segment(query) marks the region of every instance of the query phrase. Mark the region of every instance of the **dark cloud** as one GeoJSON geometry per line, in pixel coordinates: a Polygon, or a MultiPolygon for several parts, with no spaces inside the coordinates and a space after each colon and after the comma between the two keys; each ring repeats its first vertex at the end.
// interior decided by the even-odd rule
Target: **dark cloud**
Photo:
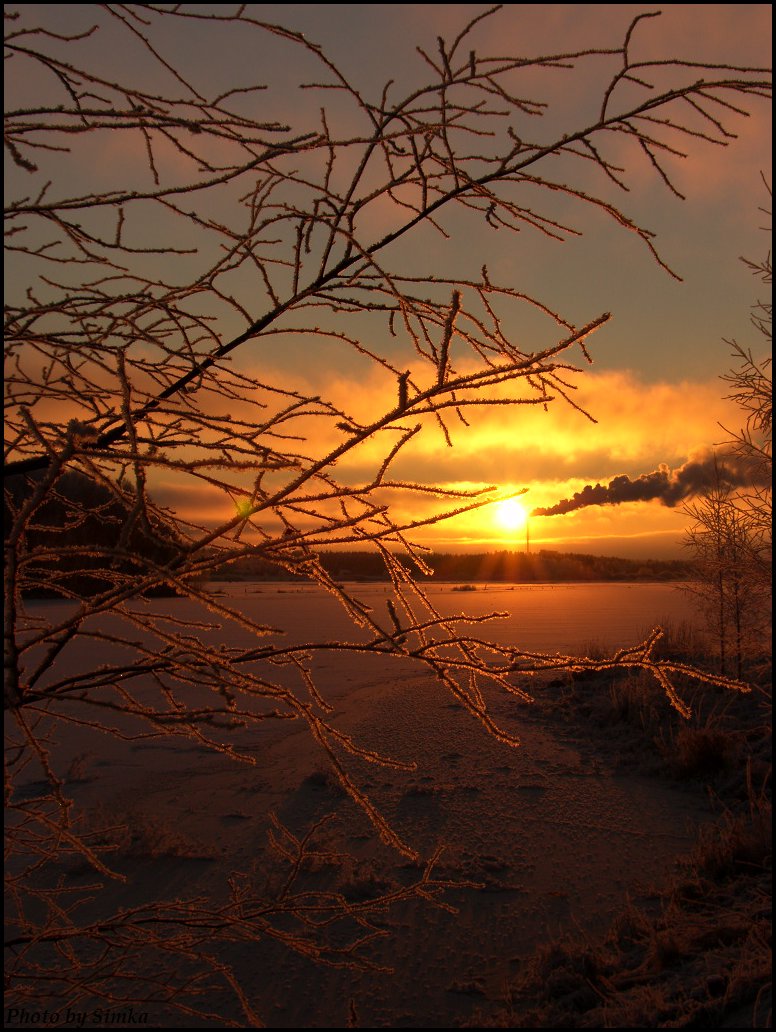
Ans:
{"type": "Polygon", "coordinates": [[[733,453],[709,451],[673,470],[663,463],[654,471],[643,474],[634,479],[624,474],[614,478],[607,484],[586,485],[582,490],[552,506],[533,510],[533,516],[547,516],[565,514],[588,506],[617,505],[626,502],[658,500],[664,505],[672,507],[719,484],[733,488],[756,485],[765,486],[762,473],[733,453]]]}

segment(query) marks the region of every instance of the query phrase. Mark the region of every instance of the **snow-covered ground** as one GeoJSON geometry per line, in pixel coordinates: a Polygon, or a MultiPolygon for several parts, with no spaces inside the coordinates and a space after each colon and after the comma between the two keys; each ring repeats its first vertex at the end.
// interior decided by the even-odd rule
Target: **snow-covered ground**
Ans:
{"type": "MultiPolygon", "coordinates": [[[[347,760],[355,781],[404,840],[426,858],[443,845],[436,876],[477,886],[450,890],[446,897],[455,914],[418,899],[403,903],[381,918],[390,934],[367,947],[371,960],[394,969],[393,975],[324,968],[269,941],[222,948],[266,1024],[272,1027],[344,1027],[352,1006],[361,1027],[450,1027],[482,1006],[503,998],[507,981],[532,947],[574,926],[591,927],[605,922],[630,894],[665,876],[709,811],[701,798],[646,777],[613,775],[599,759],[583,732],[561,738],[512,697],[494,695],[491,709],[503,728],[520,736],[519,749],[493,739],[428,673],[390,657],[374,658],[332,652],[315,664],[318,690],[334,708],[331,723],[365,747],[417,765],[413,771],[399,771],[363,761],[347,760]]],[[[97,824],[110,815],[157,834],[157,846],[146,856],[131,852],[121,860],[130,881],[106,889],[111,905],[127,907],[165,894],[220,898],[229,872],[254,870],[265,877],[272,868],[266,841],[272,811],[296,834],[331,812],[316,841],[320,850],[352,856],[304,875],[311,887],[339,891],[356,900],[406,885],[412,873],[405,858],[381,843],[364,814],[327,773],[326,757],[299,720],[265,721],[232,733],[233,742],[259,759],[256,766],[241,765],[189,738],[119,739],[78,724],[59,730],[54,763],[64,775],[78,756],[77,774],[66,787],[80,809],[97,824]]],[[[687,618],[687,600],[670,585],[656,584],[493,586],[464,594],[447,585],[431,586],[430,597],[441,613],[508,611],[488,629],[487,636],[535,651],[580,653],[592,641],[609,648],[633,643],[659,620],[687,618]]],[[[255,620],[286,629],[286,641],[342,639],[350,626],[334,600],[303,584],[221,584],[221,598],[255,620]]],[[[84,663],[107,662],[116,646],[94,641],[87,651],[65,650],[48,676],[60,677],[84,663]]],[[[354,585],[357,596],[377,613],[388,599],[384,584],[354,585]]],[[[155,612],[193,618],[197,608],[184,599],[149,602],[155,612]]],[[[27,602],[30,616],[50,617],[62,603],[27,602]]],[[[167,1011],[152,1016],[150,1023],[173,1026],[187,1022],[167,1011]]],[[[210,1004],[240,1015],[226,994],[210,1004]]],[[[217,629],[196,632],[216,642],[227,632],[217,629]]],[[[248,642],[249,632],[233,629],[234,641],[248,642]]],[[[139,696],[152,688],[137,683],[139,696]]]]}

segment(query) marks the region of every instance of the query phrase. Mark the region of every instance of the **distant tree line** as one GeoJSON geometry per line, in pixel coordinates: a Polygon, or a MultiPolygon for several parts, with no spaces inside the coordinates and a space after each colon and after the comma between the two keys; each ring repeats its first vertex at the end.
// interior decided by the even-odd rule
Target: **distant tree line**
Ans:
{"type": "MultiPolygon", "coordinates": [[[[28,579],[24,595],[40,597],[91,597],[134,575],[173,562],[180,549],[180,540],[173,526],[161,520],[158,509],[145,507],[131,483],[103,482],[76,471],[66,472],[26,525],[20,559],[27,567],[28,579]]],[[[486,583],[582,582],[603,581],[667,581],[688,579],[692,563],[676,560],[638,560],[542,550],[532,553],[502,550],[484,553],[428,553],[424,558],[435,581],[486,583]]],[[[384,558],[374,551],[321,551],[317,557],[329,576],[341,581],[390,581],[384,558]]],[[[297,573],[264,557],[247,555],[218,570],[218,580],[259,580],[302,581],[310,579],[301,566],[297,573]]],[[[5,484],[5,532],[41,483],[41,472],[8,478],[5,484]]],[[[429,579],[428,575],[409,569],[405,556],[393,558],[419,579],[429,579]]],[[[156,586],[152,594],[177,594],[173,587],[156,586]]]]}
{"type": "MultiPolygon", "coordinates": [[[[501,550],[487,553],[432,553],[424,555],[424,560],[431,569],[434,581],[486,583],[516,583],[626,581],[670,581],[686,579],[690,575],[691,563],[679,560],[632,560],[624,558],[559,552],[546,550],[530,553],[501,550]]],[[[333,578],[345,581],[386,581],[390,579],[383,560],[379,554],[362,551],[328,551],[319,553],[320,563],[333,578]]],[[[219,579],[236,580],[305,580],[303,575],[294,575],[262,558],[247,557],[218,572],[219,579]]],[[[417,573],[419,579],[429,579],[417,573]]]]}

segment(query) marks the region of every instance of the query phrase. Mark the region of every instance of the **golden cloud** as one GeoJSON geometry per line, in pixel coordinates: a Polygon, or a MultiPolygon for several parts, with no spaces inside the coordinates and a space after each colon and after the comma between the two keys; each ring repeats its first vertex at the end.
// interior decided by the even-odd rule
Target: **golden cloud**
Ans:
{"type": "MultiPolygon", "coordinates": [[[[528,489],[525,500],[530,509],[552,505],[582,489],[587,483],[604,482],[624,473],[634,478],[665,463],[675,467],[724,436],[719,423],[734,427],[739,416],[733,404],[720,398],[720,382],[645,383],[629,372],[589,372],[580,378],[573,400],[596,417],[595,424],[559,398],[544,412],[540,406],[477,408],[467,429],[451,419],[453,447],[449,447],[430,416],[423,417],[424,431],[413,438],[391,468],[394,481],[459,492],[473,491],[494,484],[498,499],[528,489]]],[[[536,547],[568,547],[573,541],[655,536],[680,540],[683,526],[680,512],[652,502],[610,507],[592,507],[554,519],[532,519],[531,532],[536,547]]],[[[374,367],[355,382],[338,370],[315,377],[295,373],[292,388],[326,400],[356,423],[368,425],[396,406],[396,382],[388,370],[374,367]]],[[[498,521],[492,504],[419,529],[412,535],[436,547],[507,547],[517,539],[498,521]]],[[[428,521],[468,503],[463,496],[447,498],[399,487],[381,490],[379,501],[388,505],[395,524],[402,526],[428,521]]],[[[235,495],[207,487],[180,489],[177,485],[160,483],[160,499],[197,522],[231,518],[235,512],[235,495]]],[[[352,485],[369,485],[398,434],[391,428],[351,450],[332,470],[340,482],[352,485]]],[[[345,439],[335,417],[305,417],[293,428],[307,438],[294,447],[312,457],[323,457],[345,439]]],[[[421,388],[432,373],[417,363],[411,376],[421,388]]],[[[289,379],[286,371],[262,369],[263,379],[289,379]]],[[[312,530],[317,523],[301,514],[296,517],[300,529],[312,530]]],[[[418,421],[412,416],[396,421],[407,427],[418,421]]],[[[241,418],[240,404],[233,405],[233,419],[241,418]]],[[[493,397],[505,397],[507,388],[500,386],[493,397]]],[[[252,410],[253,400],[246,402],[246,413],[252,410]]],[[[232,479],[239,489],[240,475],[232,479]]]]}

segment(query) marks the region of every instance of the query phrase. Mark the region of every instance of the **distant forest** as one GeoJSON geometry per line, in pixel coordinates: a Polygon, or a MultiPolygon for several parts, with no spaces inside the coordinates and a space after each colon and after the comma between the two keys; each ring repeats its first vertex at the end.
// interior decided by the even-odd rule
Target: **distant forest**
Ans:
{"type": "MultiPolygon", "coordinates": [[[[25,549],[38,554],[28,562],[28,582],[24,593],[43,597],[89,597],[149,567],[162,567],[176,557],[181,543],[172,524],[136,511],[137,498],[133,491],[117,484],[112,488],[74,470],[63,475],[28,525],[25,537],[25,549]]],[[[619,581],[674,581],[692,578],[692,564],[679,560],[640,560],[541,550],[535,552],[501,551],[472,554],[424,553],[434,581],[460,584],[619,581]]],[[[317,556],[328,573],[337,581],[388,581],[388,575],[380,554],[367,551],[321,551],[317,556]]],[[[310,579],[303,572],[295,574],[265,558],[246,556],[216,571],[215,580],[282,581],[310,579]]],[[[4,524],[7,530],[13,513],[19,509],[41,477],[40,473],[5,480],[4,524]]],[[[150,594],[177,594],[173,588],[163,584],[151,589],[150,594]]],[[[419,580],[429,579],[412,567],[412,574],[419,580]]],[[[396,560],[410,566],[406,556],[396,560]]]]}
{"type": "MultiPolygon", "coordinates": [[[[632,560],[621,558],[541,550],[532,553],[506,551],[472,554],[425,553],[423,559],[433,571],[433,580],[461,583],[504,583],[622,581],[671,581],[688,579],[691,575],[691,563],[679,560],[632,560]]],[[[387,581],[388,576],[380,554],[364,551],[323,551],[317,556],[326,570],[335,580],[387,581]]],[[[246,557],[217,572],[217,580],[305,580],[304,576],[293,576],[282,568],[263,559],[246,557]]],[[[428,579],[413,569],[413,573],[419,580],[428,579]]]]}

